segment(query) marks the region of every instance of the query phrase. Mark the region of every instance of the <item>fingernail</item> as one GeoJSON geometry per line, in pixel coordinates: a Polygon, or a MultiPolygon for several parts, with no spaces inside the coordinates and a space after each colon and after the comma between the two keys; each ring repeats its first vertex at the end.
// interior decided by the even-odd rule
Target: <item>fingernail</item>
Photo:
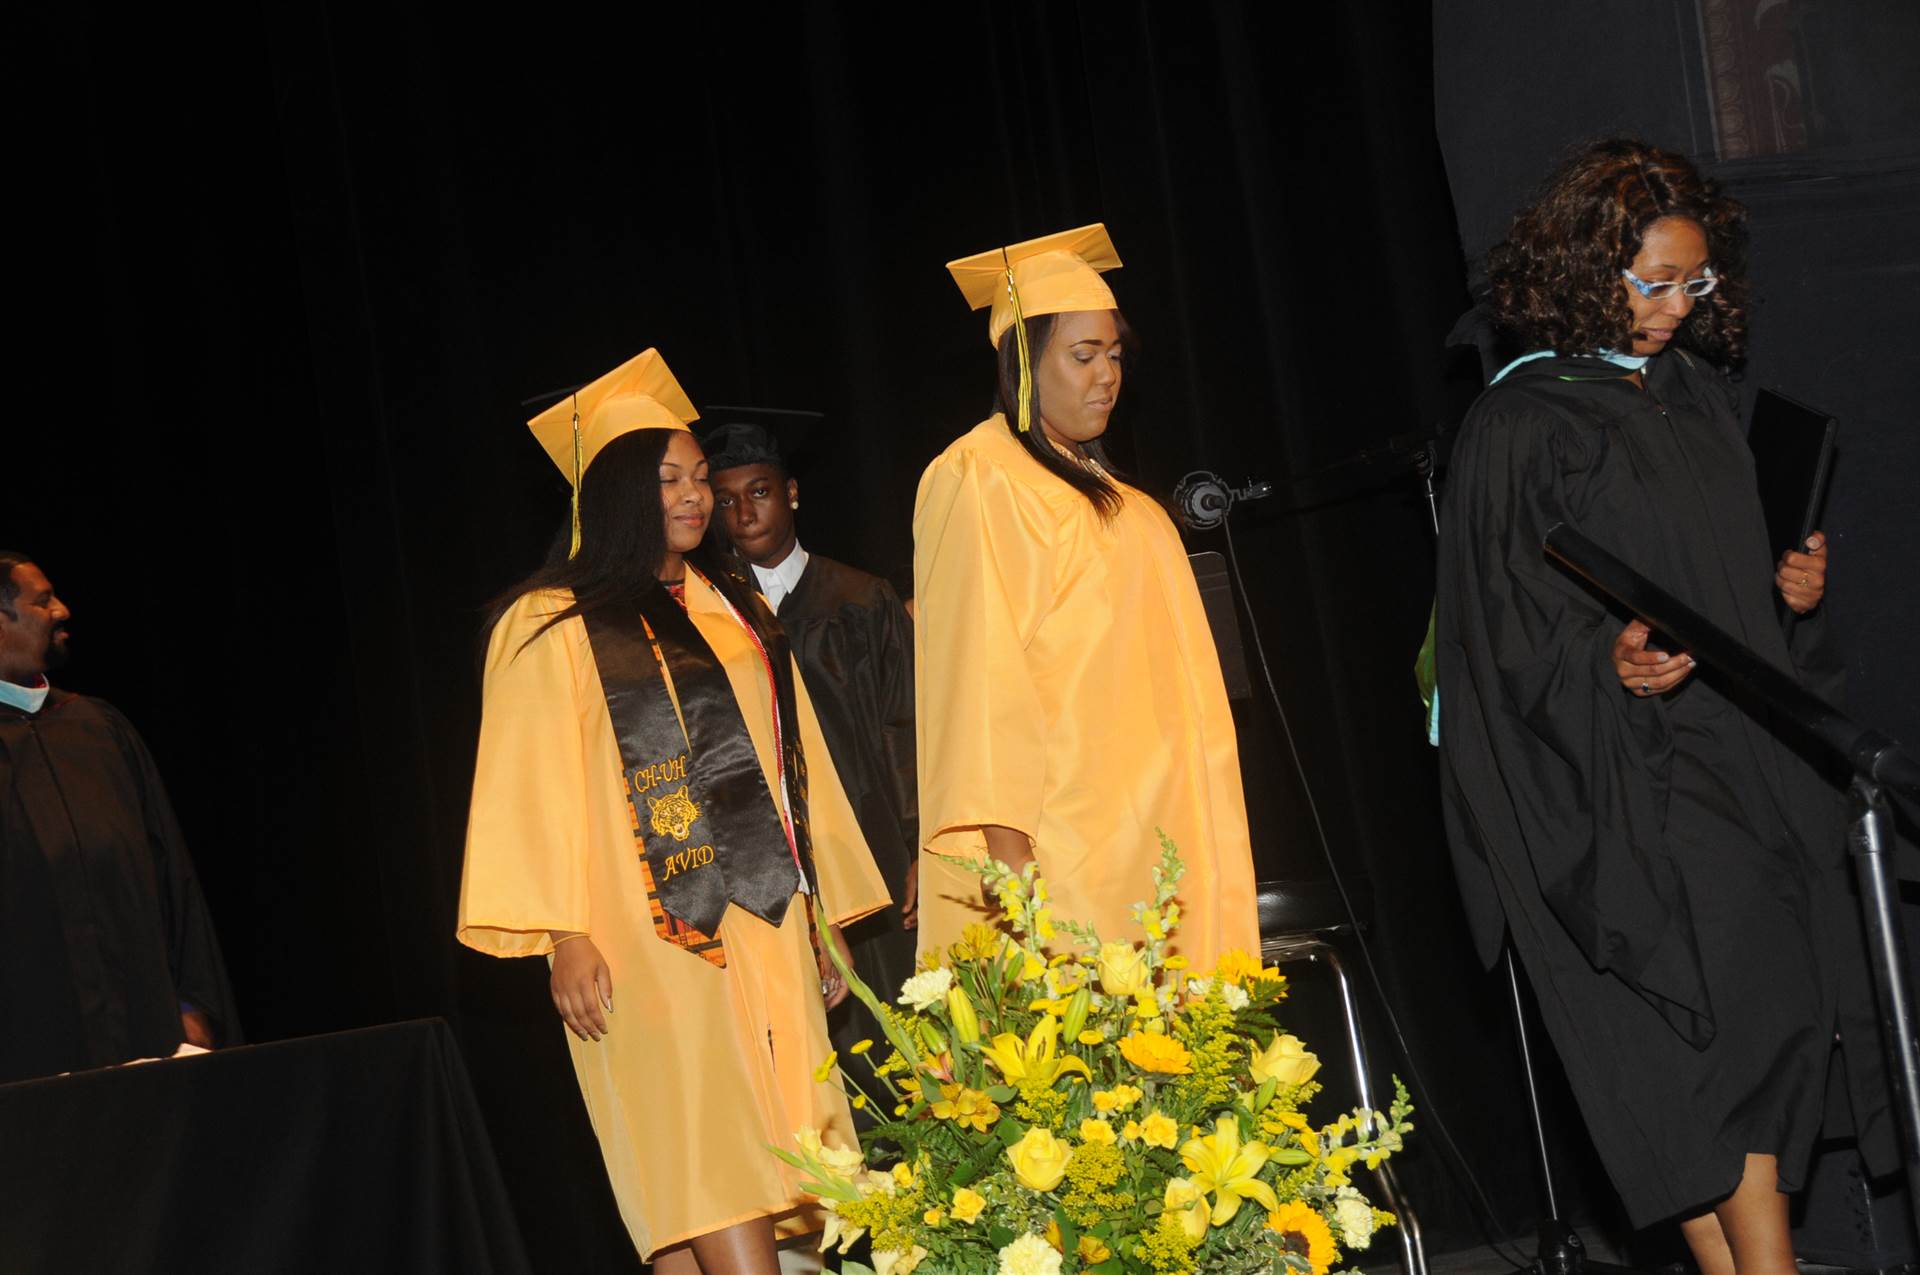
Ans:
{"type": "Polygon", "coordinates": [[[1668,662],[1671,657],[1669,653],[1661,652],[1658,656],[1658,662],[1663,663],[1668,662]]]}
{"type": "Polygon", "coordinates": [[[1690,668],[1695,666],[1696,662],[1690,655],[1686,657],[1688,667],[1690,668]]]}

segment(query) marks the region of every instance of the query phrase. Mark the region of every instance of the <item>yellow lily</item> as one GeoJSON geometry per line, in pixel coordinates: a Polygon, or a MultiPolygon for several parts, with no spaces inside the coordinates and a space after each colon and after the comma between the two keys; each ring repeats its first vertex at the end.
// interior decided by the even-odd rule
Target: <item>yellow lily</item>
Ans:
{"type": "Polygon", "coordinates": [[[1257,1175],[1269,1158],[1269,1148],[1258,1142],[1242,1143],[1237,1119],[1224,1115],[1217,1121],[1215,1134],[1189,1139],[1180,1149],[1181,1159],[1192,1175],[1192,1180],[1202,1193],[1214,1195],[1214,1204],[1211,1221],[1215,1226],[1224,1225],[1236,1214],[1243,1200],[1252,1199],[1271,1211],[1279,1207],[1270,1185],[1258,1180],[1257,1175]]]}
{"type": "Polygon", "coordinates": [[[1000,1033],[982,1052],[1002,1074],[1007,1083],[1017,1085],[1029,1081],[1041,1085],[1052,1085],[1061,1075],[1076,1074],[1090,1081],[1090,1072],[1084,1061],[1073,1055],[1057,1055],[1057,1042],[1060,1020],[1049,1013],[1042,1017],[1025,1042],[1013,1033],[1000,1033]]]}

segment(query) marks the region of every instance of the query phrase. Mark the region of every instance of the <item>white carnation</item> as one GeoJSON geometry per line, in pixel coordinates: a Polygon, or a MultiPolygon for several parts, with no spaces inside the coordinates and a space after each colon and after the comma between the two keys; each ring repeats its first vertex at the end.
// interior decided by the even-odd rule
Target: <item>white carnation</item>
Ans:
{"type": "Polygon", "coordinates": [[[1340,1231],[1342,1247],[1354,1250],[1364,1250],[1369,1246],[1375,1229],[1374,1212],[1366,1200],[1357,1193],[1342,1191],[1334,1206],[1335,1221],[1340,1231]]]}
{"type": "Polygon", "coordinates": [[[953,971],[945,966],[917,973],[903,984],[897,1003],[908,1006],[917,1011],[924,1011],[944,1000],[953,983],[953,971]]]}
{"type": "Polygon", "coordinates": [[[1020,1237],[999,1250],[998,1275],[1061,1275],[1062,1255],[1041,1237],[1029,1234],[1020,1237]]]}

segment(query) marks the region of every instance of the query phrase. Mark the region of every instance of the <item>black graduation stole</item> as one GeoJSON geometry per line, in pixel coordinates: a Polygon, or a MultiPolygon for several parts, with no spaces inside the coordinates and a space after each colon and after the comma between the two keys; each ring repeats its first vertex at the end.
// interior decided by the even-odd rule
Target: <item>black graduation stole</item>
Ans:
{"type": "MultiPolygon", "coordinates": [[[[600,607],[582,613],[617,741],[652,920],[660,937],[722,967],[727,963],[718,928],[729,901],[778,927],[803,879],[724,667],[680,603],[662,588],[650,591],[635,615],[600,607]]],[[[798,737],[790,656],[785,636],[757,596],[745,589],[726,591],[712,585],[738,612],[753,608],[773,672],[793,843],[811,881],[812,859],[806,816],[806,768],[798,737]]]]}

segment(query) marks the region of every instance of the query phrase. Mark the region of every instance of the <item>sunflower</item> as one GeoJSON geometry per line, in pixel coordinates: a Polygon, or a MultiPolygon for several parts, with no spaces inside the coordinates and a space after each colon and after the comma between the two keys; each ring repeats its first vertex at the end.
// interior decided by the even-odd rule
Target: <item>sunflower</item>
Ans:
{"type": "Polygon", "coordinates": [[[1284,1252],[1305,1258],[1311,1266],[1313,1275],[1325,1275],[1338,1257],[1338,1251],[1327,1222],[1310,1206],[1298,1201],[1289,1201],[1268,1214],[1267,1227],[1279,1235],[1279,1246],[1284,1252]]]}

